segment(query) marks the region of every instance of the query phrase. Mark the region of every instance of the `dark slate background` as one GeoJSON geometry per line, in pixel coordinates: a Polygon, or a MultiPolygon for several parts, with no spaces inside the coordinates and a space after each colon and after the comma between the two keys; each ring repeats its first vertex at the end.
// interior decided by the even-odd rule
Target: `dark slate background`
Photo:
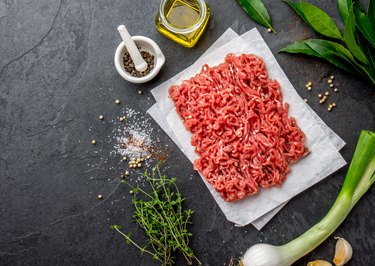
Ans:
{"type": "MultiPolygon", "coordinates": [[[[94,168],[87,166],[99,162],[99,158],[107,155],[112,148],[100,142],[95,148],[89,143],[92,138],[103,140],[111,133],[111,126],[100,127],[97,120],[99,114],[114,118],[119,111],[112,101],[119,97],[124,105],[144,113],[154,102],[149,90],[190,65],[231,25],[239,32],[257,27],[301,97],[309,99],[309,104],[347,143],[341,154],[350,162],[361,128],[375,130],[374,113],[374,90],[369,83],[332,67],[321,60],[285,54],[276,54],[278,50],[292,41],[316,36],[287,5],[279,1],[266,1],[278,35],[268,34],[266,29],[252,22],[235,0],[220,1],[210,0],[212,16],[207,31],[194,49],[187,49],[161,36],[155,29],[154,20],[159,1],[133,0],[93,1],[51,0],[0,0],[0,265],[157,265],[148,255],[141,256],[136,248],[126,245],[121,237],[109,229],[109,225],[115,223],[124,226],[126,231],[132,231],[135,240],[142,243],[145,235],[131,221],[132,208],[127,187],[119,184],[119,172],[110,168],[119,162],[114,158],[94,168]],[[156,79],[145,85],[129,84],[117,74],[113,62],[114,51],[121,40],[115,28],[120,24],[126,24],[132,35],[143,35],[154,39],[165,53],[166,63],[156,79]],[[319,105],[315,92],[311,93],[304,89],[304,84],[311,79],[320,89],[328,86],[321,78],[334,74],[340,91],[334,98],[338,106],[331,114],[319,105]],[[98,193],[106,197],[102,202],[97,199],[98,193]],[[140,88],[144,91],[143,96],[136,93],[140,88]]],[[[153,122],[153,139],[160,138],[160,146],[172,149],[165,169],[169,175],[178,177],[178,183],[187,200],[186,206],[195,210],[192,229],[194,235],[191,245],[204,265],[227,265],[231,256],[238,257],[250,246],[259,242],[282,244],[296,237],[321,219],[333,203],[340,189],[347,167],[294,198],[261,232],[251,225],[238,229],[226,220],[189,162],[162,130],[153,122]]],[[[373,188],[361,200],[334,235],[345,237],[353,245],[354,253],[350,265],[375,265],[375,222],[374,215],[375,189],[373,188]]],[[[305,265],[309,260],[321,259],[332,260],[335,242],[332,236],[317,249],[294,265],[305,265]]],[[[342,27],[335,1],[316,1],[311,1],[333,16],[338,25],[342,27]]],[[[177,265],[186,265],[179,256],[177,265]]]]}

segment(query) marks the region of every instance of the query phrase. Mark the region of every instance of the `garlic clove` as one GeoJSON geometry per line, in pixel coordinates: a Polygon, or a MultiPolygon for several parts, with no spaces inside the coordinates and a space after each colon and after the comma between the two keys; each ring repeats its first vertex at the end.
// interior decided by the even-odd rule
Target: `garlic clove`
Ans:
{"type": "Polygon", "coordinates": [[[332,266],[332,264],[330,262],[322,260],[318,260],[310,262],[306,265],[309,266],[332,266]]]}
{"type": "Polygon", "coordinates": [[[347,242],[344,238],[336,237],[334,238],[338,240],[338,242],[337,240],[335,251],[335,255],[333,261],[336,266],[341,266],[345,264],[351,259],[352,255],[352,248],[348,241],[347,242]]]}

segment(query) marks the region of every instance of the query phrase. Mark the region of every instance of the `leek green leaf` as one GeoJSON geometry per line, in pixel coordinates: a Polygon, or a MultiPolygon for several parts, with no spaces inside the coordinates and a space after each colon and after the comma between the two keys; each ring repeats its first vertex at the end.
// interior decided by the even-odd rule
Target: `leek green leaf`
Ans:
{"type": "Polygon", "coordinates": [[[306,2],[301,1],[300,3],[294,3],[294,5],[289,2],[287,2],[301,17],[305,21],[307,22],[310,27],[320,34],[331,38],[343,40],[342,36],[339,30],[336,25],[330,17],[324,11],[313,5],[306,2]]]}
{"type": "Polygon", "coordinates": [[[356,25],[363,35],[369,42],[375,49],[375,23],[373,24],[371,24],[370,18],[364,13],[357,8],[355,6],[353,9],[356,19],[356,25]]]}
{"type": "Polygon", "coordinates": [[[347,46],[354,56],[360,61],[366,64],[367,64],[367,60],[361,49],[358,45],[355,38],[355,25],[356,27],[355,20],[355,16],[353,12],[353,8],[351,7],[349,11],[348,17],[345,24],[344,32],[344,36],[345,42],[347,46]]]}
{"type": "Polygon", "coordinates": [[[264,5],[262,0],[238,0],[238,1],[247,14],[256,22],[266,27],[271,29],[272,31],[276,33],[272,25],[272,22],[269,14],[265,6],[264,5]]]}
{"type": "Polygon", "coordinates": [[[347,18],[349,14],[349,10],[353,3],[352,4],[352,0],[338,0],[338,7],[340,15],[344,24],[346,23],[347,18]]]}

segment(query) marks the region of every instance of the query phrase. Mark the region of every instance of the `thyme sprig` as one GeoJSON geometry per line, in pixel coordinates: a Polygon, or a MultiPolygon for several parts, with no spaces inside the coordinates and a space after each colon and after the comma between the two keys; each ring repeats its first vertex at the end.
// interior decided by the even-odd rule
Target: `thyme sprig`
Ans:
{"type": "Polygon", "coordinates": [[[147,180],[151,188],[151,192],[147,192],[138,186],[134,187],[124,180],[122,181],[132,188],[133,194],[132,204],[134,205],[135,209],[133,216],[134,221],[144,230],[148,238],[146,245],[142,247],[133,241],[130,234],[126,234],[121,231],[121,226],[114,225],[110,226],[125,238],[127,243],[132,244],[136,247],[143,253],[147,253],[160,262],[162,266],[173,265],[175,260],[175,252],[180,252],[185,258],[188,264],[192,265],[194,259],[199,264],[201,264],[189,246],[189,239],[192,235],[187,228],[191,221],[193,211],[189,209],[184,210],[182,205],[184,200],[176,184],[176,178],[169,178],[161,173],[159,166],[153,167],[150,174],[147,170],[143,175],[147,180]]]}

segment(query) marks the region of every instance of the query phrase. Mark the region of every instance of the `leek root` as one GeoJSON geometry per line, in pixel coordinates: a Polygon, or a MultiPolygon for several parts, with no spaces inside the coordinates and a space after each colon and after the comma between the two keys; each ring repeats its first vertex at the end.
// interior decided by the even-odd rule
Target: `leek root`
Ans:
{"type": "Polygon", "coordinates": [[[344,220],[361,197],[365,194],[375,181],[375,133],[370,131],[362,131],[356,147],[354,155],[350,165],[341,190],[335,202],[330,210],[322,220],[302,235],[288,243],[281,246],[275,246],[267,244],[256,244],[248,249],[240,261],[240,265],[247,266],[288,266],[307,254],[313,250],[323,242],[327,237],[331,235],[344,220]]]}

